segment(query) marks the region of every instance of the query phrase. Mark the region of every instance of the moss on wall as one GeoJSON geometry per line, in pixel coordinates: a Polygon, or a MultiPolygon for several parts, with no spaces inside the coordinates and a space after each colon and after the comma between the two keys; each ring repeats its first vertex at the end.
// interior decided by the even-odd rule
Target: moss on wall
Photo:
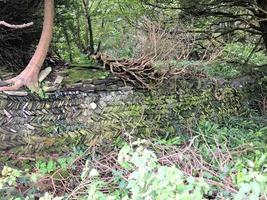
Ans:
{"type": "Polygon", "coordinates": [[[182,91],[171,92],[169,91],[162,92],[154,90],[146,93],[140,93],[136,92],[130,99],[134,101],[116,105],[116,103],[105,108],[102,115],[105,119],[102,124],[103,133],[113,135],[116,133],[129,132],[127,133],[142,135],[146,137],[152,134],[165,137],[168,135],[180,134],[183,129],[190,128],[195,125],[201,120],[206,120],[219,121],[242,112],[242,96],[236,90],[229,87],[221,88],[216,91],[212,88],[207,87],[194,89],[188,87],[188,88],[182,91]]]}
{"type": "Polygon", "coordinates": [[[205,80],[183,79],[174,79],[150,91],[146,91],[134,90],[130,88],[118,87],[117,90],[105,91],[100,90],[92,92],[70,91],[62,92],[65,94],[53,93],[48,95],[48,99],[41,99],[29,97],[16,97],[0,96],[0,122],[1,126],[0,131],[1,149],[8,149],[13,148],[20,151],[22,146],[25,149],[38,150],[48,147],[54,150],[58,148],[62,149],[82,143],[89,146],[98,142],[113,139],[122,134],[130,136],[138,135],[144,137],[156,136],[162,137],[175,136],[184,132],[183,130],[191,128],[201,120],[210,120],[215,121],[222,120],[227,117],[240,113],[244,104],[241,93],[230,87],[225,86],[219,88],[211,82],[205,80]]]}

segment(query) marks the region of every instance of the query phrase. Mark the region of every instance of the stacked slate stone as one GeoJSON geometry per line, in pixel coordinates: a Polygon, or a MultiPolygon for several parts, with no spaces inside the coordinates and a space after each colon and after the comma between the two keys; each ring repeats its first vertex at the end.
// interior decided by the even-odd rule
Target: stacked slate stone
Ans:
{"type": "Polygon", "coordinates": [[[42,25],[42,0],[0,0],[0,21],[4,21],[10,24],[22,24],[32,22],[35,24],[30,27],[22,29],[11,29],[0,25],[0,67],[8,67],[11,69],[20,69],[25,67],[31,57],[40,36],[42,25]]]}

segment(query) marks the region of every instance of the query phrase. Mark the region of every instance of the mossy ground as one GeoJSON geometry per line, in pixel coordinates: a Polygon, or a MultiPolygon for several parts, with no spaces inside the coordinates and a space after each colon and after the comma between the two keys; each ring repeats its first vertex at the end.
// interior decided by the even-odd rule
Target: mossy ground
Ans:
{"type": "Polygon", "coordinates": [[[102,79],[106,78],[109,74],[109,72],[102,70],[90,69],[90,67],[73,67],[75,68],[70,68],[63,72],[67,74],[65,78],[64,79],[64,83],[66,84],[70,84],[70,85],[74,83],[79,82],[83,80],[101,79],[102,79]],[[88,73],[89,72],[91,73],[88,73]]]}

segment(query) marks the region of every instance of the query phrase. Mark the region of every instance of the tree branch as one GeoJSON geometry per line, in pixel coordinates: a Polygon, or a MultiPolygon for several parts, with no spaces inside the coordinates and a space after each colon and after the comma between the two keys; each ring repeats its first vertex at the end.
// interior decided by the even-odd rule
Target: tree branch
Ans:
{"type": "Polygon", "coordinates": [[[4,21],[0,21],[0,26],[3,26],[14,29],[21,29],[29,27],[33,25],[35,23],[31,22],[19,25],[10,24],[4,21]]]}

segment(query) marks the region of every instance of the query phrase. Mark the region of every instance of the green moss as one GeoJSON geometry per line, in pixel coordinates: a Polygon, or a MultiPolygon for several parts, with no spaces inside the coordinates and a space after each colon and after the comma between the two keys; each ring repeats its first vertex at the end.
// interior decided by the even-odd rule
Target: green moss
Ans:
{"type": "MultiPolygon", "coordinates": [[[[194,126],[200,121],[205,120],[220,121],[233,115],[238,114],[241,110],[241,95],[231,88],[221,88],[216,92],[209,87],[199,89],[185,88],[182,93],[170,94],[167,92],[152,91],[144,96],[140,93],[139,103],[130,103],[119,106],[111,106],[106,108],[103,115],[104,117],[102,126],[104,134],[108,133],[112,135],[116,133],[118,134],[123,131],[133,133],[147,137],[153,134],[159,135],[165,137],[168,135],[178,135],[184,127],[194,126]]],[[[139,94],[134,94],[135,96],[139,94]]]]}
{"type": "Polygon", "coordinates": [[[64,83],[68,84],[72,84],[82,80],[97,79],[103,79],[108,76],[109,73],[105,71],[97,71],[91,70],[87,68],[83,68],[76,67],[69,69],[65,72],[68,74],[64,81],[64,83]]]}
{"type": "MultiPolygon", "coordinates": [[[[174,88],[172,83],[168,83],[158,88],[151,91],[136,91],[125,99],[108,102],[106,107],[96,113],[92,113],[89,118],[71,118],[67,120],[60,120],[57,122],[52,122],[49,127],[42,123],[43,128],[35,134],[27,136],[25,140],[28,149],[43,149],[47,147],[54,150],[58,149],[61,151],[66,148],[80,144],[84,144],[89,146],[95,143],[101,143],[102,139],[113,140],[117,137],[124,134],[134,136],[145,137],[158,136],[162,138],[184,135],[184,130],[192,129],[201,121],[206,120],[216,122],[223,121],[223,120],[241,112],[242,100],[242,95],[238,92],[230,87],[216,88],[212,83],[189,80],[179,80],[174,88]]],[[[22,144],[19,140],[17,144],[22,144]]],[[[81,102],[85,99],[79,99],[81,102]]],[[[89,108],[80,108],[84,110],[89,108]]]]}

